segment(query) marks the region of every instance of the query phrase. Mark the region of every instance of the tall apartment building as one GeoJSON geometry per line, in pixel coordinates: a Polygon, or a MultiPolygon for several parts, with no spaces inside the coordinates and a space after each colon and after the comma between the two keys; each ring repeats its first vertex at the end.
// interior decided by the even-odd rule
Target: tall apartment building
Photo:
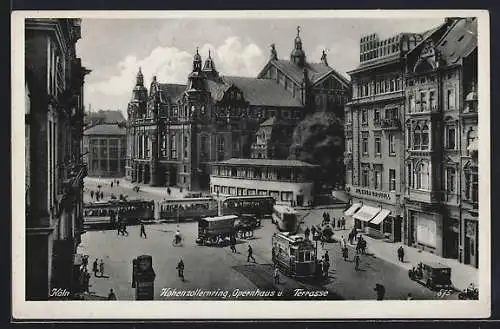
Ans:
{"type": "Polygon", "coordinates": [[[444,257],[457,259],[465,264],[478,265],[478,178],[477,145],[477,21],[473,18],[448,18],[442,25],[421,34],[403,34],[396,38],[400,41],[378,41],[376,35],[361,38],[361,66],[352,72],[354,93],[353,99],[346,107],[346,160],[348,187],[353,203],[346,214],[354,217],[360,227],[364,227],[367,233],[382,236],[391,236],[394,241],[402,240],[405,244],[423,249],[444,257]],[[397,80],[378,84],[378,72],[394,74],[397,80]],[[379,93],[385,87],[385,93],[379,93]]]}
{"type": "Polygon", "coordinates": [[[61,288],[71,292],[72,286],[74,255],[78,246],[83,225],[83,178],[86,174],[86,167],[81,158],[81,147],[84,111],[83,106],[83,90],[84,78],[90,71],[82,67],[80,58],[76,57],[75,44],[81,38],[80,19],[51,19],[25,19],[25,55],[26,103],[25,107],[26,151],[26,300],[48,300],[51,288],[61,288]]]}
{"type": "Polygon", "coordinates": [[[401,179],[404,174],[404,162],[402,156],[404,152],[404,135],[402,129],[402,122],[404,111],[404,78],[402,69],[405,54],[423,39],[421,35],[403,33],[381,41],[375,33],[364,37],[360,40],[360,66],[350,72],[353,89],[353,98],[345,107],[345,141],[346,189],[352,198],[352,206],[345,214],[354,215],[356,227],[377,235],[385,235],[394,241],[401,241],[403,229],[402,195],[405,189],[401,179]]]}

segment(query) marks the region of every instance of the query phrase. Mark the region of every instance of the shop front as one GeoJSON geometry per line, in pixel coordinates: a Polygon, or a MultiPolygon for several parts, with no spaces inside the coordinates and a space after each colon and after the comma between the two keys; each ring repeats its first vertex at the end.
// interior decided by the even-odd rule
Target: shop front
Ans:
{"type": "Polygon", "coordinates": [[[399,197],[393,192],[386,192],[368,189],[356,186],[348,186],[349,192],[353,198],[352,205],[344,214],[347,216],[352,216],[354,220],[354,224],[357,229],[372,237],[380,239],[385,239],[392,242],[397,242],[401,241],[402,225],[402,220],[401,211],[399,205],[399,197]]]}
{"type": "Polygon", "coordinates": [[[407,209],[408,227],[408,239],[407,244],[414,247],[433,253],[440,256],[443,256],[443,238],[442,215],[439,213],[434,213],[422,211],[418,209],[413,209],[407,209]]]}

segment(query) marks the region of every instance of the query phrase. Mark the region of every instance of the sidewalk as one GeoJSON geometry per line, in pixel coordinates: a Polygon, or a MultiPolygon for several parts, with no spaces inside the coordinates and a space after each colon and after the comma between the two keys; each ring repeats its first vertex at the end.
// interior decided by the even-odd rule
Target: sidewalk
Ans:
{"type": "MultiPolygon", "coordinates": [[[[448,259],[405,245],[401,242],[397,243],[393,243],[378,239],[372,238],[365,234],[361,233],[367,242],[367,252],[385,261],[393,264],[407,270],[417,265],[420,261],[425,262],[438,262],[451,268],[451,280],[454,287],[460,290],[467,288],[471,282],[476,286],[479,286],[479,270],[472,266],[461,263],[454,259],[448,259]],[[402,245],[405,252],[404,258],[405,262],[399,262],[397,255],[397,248],[402,245]]],[[[310,226],[312,224],[319,225],[322,219],[318,214],[313,214],[314,210],[307,213],[304,217],[304,225],[310,226]]],[[[334,234],[338,240],[342,235],[347,240],[348,235],[353,226],[353,218],[346,218],[346,230],[341,230],[335,229],[334,234]]],[[[333,217],[340,217],[334,214],[333,217]]]]}

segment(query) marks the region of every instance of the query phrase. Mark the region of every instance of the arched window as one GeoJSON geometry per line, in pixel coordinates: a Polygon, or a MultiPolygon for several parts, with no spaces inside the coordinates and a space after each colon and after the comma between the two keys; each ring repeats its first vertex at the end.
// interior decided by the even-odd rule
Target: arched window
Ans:
{"type": "Polygon", "coordinates": [[[418,125],[414,128],[413,135],[413,149],[420,149],[421,147],[421,130],[419,126],[418,125]]]}
{"type": "Polygon", "coordinates": [[[423,129],[422,127],[421,138],[421,146],[422,150],[427,150],[429,147],[429,129],[427,125],[424,125],[423,129]]]}
{"type": "Polygon", "coordinates": [[[422,162],[421,162],[416,166],[415,175],[415,187],[416,189],[420,189],[427,190],[429,186],[428,175],[428,167],[426,163],[422,162]]]}

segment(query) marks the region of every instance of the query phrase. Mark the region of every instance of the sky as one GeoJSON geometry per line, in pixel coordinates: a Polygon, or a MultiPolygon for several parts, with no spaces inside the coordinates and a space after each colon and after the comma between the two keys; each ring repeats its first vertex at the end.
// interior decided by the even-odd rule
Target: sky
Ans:
{"type": "Polygon", "coordinates": [[[269,59],[270,45],[275,44],[279,59],[288,59],[294,44],[294,38],[300,25],[300,34],[306,55],[306,60],[310,62],[320,62],[321,52],[326,49],[329,65],[342,74],[348,77],[346,73],[359,65],[359,41],[362,36],[376,32],[381,39],[395,35],[401,32],[423,32],[442,24],[445,17],[392,19],[380,18],[252,18],[190,17],[192,18],[132,19],[82,19],[82,37],[77,44],[77,55],[82,58],[82,64],[92,71],[86,78],[84,95],[86,110],[90,108],[94,111],[101,109],[121,110],[126,117],[126,109],[132,93],[137,72],[140,66],[144,75],[145,84],[148,88],[154,74],[160,83],[186,83],[188,75],[192,68],[192,59],[197,47],[204,61],[210,50],[217,69],[223,75],[255,77],[269,59]]]}

